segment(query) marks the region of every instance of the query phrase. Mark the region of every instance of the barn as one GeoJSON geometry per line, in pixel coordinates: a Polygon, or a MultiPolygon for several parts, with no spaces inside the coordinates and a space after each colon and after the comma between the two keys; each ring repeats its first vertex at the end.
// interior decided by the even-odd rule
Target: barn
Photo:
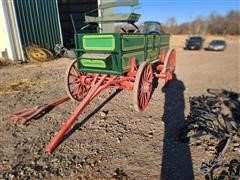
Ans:
{"type": "MultiPolygon", "coordinates": [[[[110,1],[108,0],[30,0],[0,0],[0,57],[4,57],[13,60],[21,60],[25,61],[26,59],[24,50],[27,45],[36,44],[52,51],[56,44],[64,44],[65,47],[69,48],[73,48],[74,44],[73,43],[74,32],[81,32],[80,28],[85,25],[84,21],[85,21],[84,17],[85,13],[97,9],[98,5],[103,4],[110,1]]],[[[83,30],[86,32],[92,32],[96,30],[94,27],[83,30]]],[[[113,25],[108,25],[108,27],[113,29],[113,25]]],[[[95,11],[96,16],[101,12],[95,11]]]]}

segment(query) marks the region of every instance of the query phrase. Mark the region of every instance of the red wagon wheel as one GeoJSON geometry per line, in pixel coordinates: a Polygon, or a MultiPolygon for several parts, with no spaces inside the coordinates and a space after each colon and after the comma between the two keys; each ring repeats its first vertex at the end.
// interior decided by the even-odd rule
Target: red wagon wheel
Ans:
{"type": "Polygon", "coordinates": [[[144,111],[148,104],[150,99],[152,90],[153,72],[152,65],[145,61],[139,66],[134,84],[133,93],[133,98],[134,106],[135,110],[139,112],[144,111]]]}
{"type": "Polygon", "coordinates": [[[173,77],[173,75],[175,71],[176,63],[176,53],[175,49],[170,49],[166,57],[164,66],[162,71],[160,74],[162,73],[164,78],[163,78],[161,82],[162,86],[165,86],[167,82],[168,83],[173,77]]]}
{"type": "Polygon", "coordinates": [[[82,73],[78,70],[77,65],[77,60],[74,60],[70,65],[67,70],[65,76],[65,82],[67,94],[72,100],[81,101],[87,94],[91,86],[90,87],[92,79],[91,75],[84,73],[82,73]]]}
{"type": "Polygon", "coordinates": [[[176,62],[176,53],[175,49],[171,49],[170,52],[167,57],[168,61],[166,72],[167,72],[168,80],[171,80],[172,78],[173,73],[175,72],[176,62]]]}

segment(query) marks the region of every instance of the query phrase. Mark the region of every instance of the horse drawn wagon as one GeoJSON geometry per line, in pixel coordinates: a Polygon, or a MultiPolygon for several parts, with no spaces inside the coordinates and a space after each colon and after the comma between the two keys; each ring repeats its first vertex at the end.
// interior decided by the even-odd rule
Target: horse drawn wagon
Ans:
{"type": "MultiPolygon", "coordinates": [[[[126,14],[114,14],[101,17],[95,17],[88,15],[85,16],[87,26],[96,25],[99,27],[99,23],[118,22],[129,24],[121,26],[121,32],[105,33],[98,27],[98,33],[79,33],[75,34],[75,43],[76,47],[75,51],[77,56],[76,60],[72,61],[66,72],[65,83],[67,92],[67,96],[45,106],[39,106],[35,108],[22,111],[9,115],[11,119],[21,121],[25,123],[31,119],[64,102],[70,99],[79,101],[79,104],[70,117],[66,121],[62,128],[47,146],[45,150],[50,153],[55,149],[67,132],[87,105],[100,93],[104,90],[110,87],[121,89],[133,90],[133,102],[135,110],[140,112],[145,110],[151,97],[153,85],[153,79],[157,77],[162,84],[166,84],[172,79],[175,68],[176,60],[176,53],[174,49],[169,49],[169,43],[170,35],[161,32],[161,27],[158,22],[150,21],[143,24],[143,28],[141,31],[135,24],[141,15],[133,13],[126,14]]],[[[108,3],[100,6],[100,10],[117,6],[132,6],[137,5],[138,1],[134,0],[132,1],[121,1],[108,3]]]]}

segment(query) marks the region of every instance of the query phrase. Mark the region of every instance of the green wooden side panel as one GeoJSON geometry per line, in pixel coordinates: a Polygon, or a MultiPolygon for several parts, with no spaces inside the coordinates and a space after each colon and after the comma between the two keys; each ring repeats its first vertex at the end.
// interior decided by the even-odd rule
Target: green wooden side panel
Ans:
{"type": "Polygon", "coordinates": [[[142,51],[137,51],[128,53],[123,55],[122,58],[122,69],[124,72],[128,71],[130,67],[129,64],[129,60],[131,57],[135,57],[137,61],[138,65],[140,65],[143,60],[144,62],[145,58],[145,54],[144,50],[140,50],[142,51]]]}
{"type": "Polygon", "coordinates": [[[75,42],[78,62],[78,68],[83,72],[97,73],[108,74],[121,75],[122,73],[121,49],[120,34],[118,33],[107,33],[101,34],[93,33],[91,34],[75,34],[75,42]],[[91,59],[81,58],[82,54],[87,53],[85,52],[98,53],[102,53],[104,54],[107,53],[111,55],[106,59],[102,59],[94,58],[91,59]]]}
{"type": "Polygon", "coordinates": [[[123,35],[122,38],[122,51],[129,51],[139,49],[144,49],[145,41],[145,37],[146,36],[142,35],[137,34],[137,35],[132,34],[130,35],[123,35]]]}
{"type": "Polygon", "coordinates": [[[102,51],[100,52],[107,51],[111,52],[114,51],[119,51],[120,49],[120,34],[118,33],[109,33],[101,34],[94,33],[90,34],[75,34],[75,43],[76,49],[83,51],[102,51]]]}
{"type": "Polygon", "coordinates": [[[151,61],[156,60],[158,58],[160,49],[159,44],[160,46],[160,38],[161,36],[154,34],[156,35],[146,35],[147,40],[148,44],[147,42],[148,46],[145,49],[146,54],[145,55],[146,60],[151,61]]]}
{"type": "Polygon", "coordinates": [[[83,65],[84,67],[97,68],[107,68],[107,64],[110,63],[105,61],[106,60],[98,59],[90,59],[82,58],[79,60],[82,66],[83,65]]]}
{"type": "Polygon", "coordinates": [[[111,51],[115,50],[115,39],[114,35],[106,34],[108,35],[83,35],[82,37],[83,49],[86,50],[96,50],[107,51],[111,51]]]}
{"type": "Polygon", "coordinates": [[[102,34],[76,34],[75,37],[76,51],[78,55],[78,67],[82,72],[97,73],[106,74],[121,75],[126,72],[130,69],[129,59],[134,56],[136,58],[138,67],[144,60],[151,61],[158,59],[160,50],[168,50],[169,46],[169,34],[156,35],[150,34],[151,35],[141,34],[131,34],[109,33],[104,33],[102,34]],[[101,53],[106,58],[101,59],[97,57],[91,58],[85,58],[89,56],[82,56],[83,54],[87,53],[101,53]]]}

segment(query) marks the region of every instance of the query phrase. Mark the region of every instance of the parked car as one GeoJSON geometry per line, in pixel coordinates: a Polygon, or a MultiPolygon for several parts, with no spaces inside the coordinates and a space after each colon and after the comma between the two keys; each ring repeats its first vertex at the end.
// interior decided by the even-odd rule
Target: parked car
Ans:
{"type": "Polygon", "coordinates": [[[193,50],[200,50],[203,46],[204,38],[200,36],[194,36],[190,37],[190,38],[186,40],[186,43],[184,49],[193,50]]]}
{"type": "Polygon", "coordinates": [[[206,50],[219,51],[223,51],[226,47],[226,42],[223,40],[214,40],[210,42],[207,48],[204,49],[206,50]]]}

